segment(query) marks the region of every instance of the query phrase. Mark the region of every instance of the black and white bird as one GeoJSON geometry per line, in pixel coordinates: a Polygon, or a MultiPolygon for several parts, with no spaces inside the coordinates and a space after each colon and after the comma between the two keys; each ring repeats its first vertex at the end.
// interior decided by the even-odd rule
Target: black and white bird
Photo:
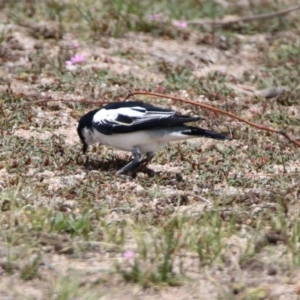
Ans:
{"type": "Polygon", "coordinates": [[[131,101],[129,102],[116,102],[108,104],[101,108],[90,111],[81,118],[77,130],[80,138],[83,144],[83,152],[85,153],[89,145],[100,143],[118,149],[125,151],[131,151],[133,158],[130,162],[118,171],[117,174],[124,174],[131,171],[135,172],[143,165],[149,162],[155,155],[158,149],[172,141],[178,141],[201,137],[206,137],[218,140],[226,140],[231,139],[225,135],[201,128],[185,125],[185,123],[194,122],[203,119],[198,116],[192,117],[179,114],[172,110],[155,106],[138,101],[131,101]],[[146,158],[142,159],[142,154],[146,154],[146,158]]]}

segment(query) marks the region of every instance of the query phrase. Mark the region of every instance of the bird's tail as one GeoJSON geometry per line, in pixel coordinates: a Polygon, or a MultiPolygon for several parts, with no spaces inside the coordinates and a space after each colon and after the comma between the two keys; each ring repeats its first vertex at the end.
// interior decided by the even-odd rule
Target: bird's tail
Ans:
{"type": "Polygon", "coordinates": [[[184,130],[180,133],[187,135],[194,136],[199,136],[206,137],[219,140],[229,140],[233,139],[229,137],[220,133],[214,132],[206,129],[193,127],[187,127],[189,128],[184,130]]]}

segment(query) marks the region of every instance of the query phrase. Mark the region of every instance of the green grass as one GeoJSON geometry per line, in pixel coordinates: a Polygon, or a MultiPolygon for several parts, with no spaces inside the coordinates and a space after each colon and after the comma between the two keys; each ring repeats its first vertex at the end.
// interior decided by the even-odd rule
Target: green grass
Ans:
{"type": "MultiPolygon", "coordinates": [[[[182,113],[205,117],[199,125],[217,131],[232,132],[235,139],[226,143],[202,140],[197,143],[184,142],[167,146],[153,159],[152,172],[141,171],[132,179],[114,176],[130,157],[100,145],[91,147],[88,153],[89,161],[80,153],[81,147],[76,131],[77,121],[85,112],[97,106],[80,103],[25,103],[45,99],[80,99],[106,101],[120,101],[132,90],[146,90],[186,97],[219,107],[255,122],[282,129],[299,139],[299,41],[298,14],[222,28],[196,27],[179,28],[171,24],[173,20],[217,19],[230,14],[240,14],[241,8],[233,0],[227,8],[214,1],[89,1],[33,1],[0,2],[1,12],[5,17],[0,29],[0,62],[3,67],[0,80],[0,267],[4,280],[15,280],[13,289],[0,290],[0,294],[14,299],[35,298],[30,289],[39,290],[45,299],[98,299],[103,296],[113,299],[125,296],[136,298],[136,290],[150,297],[153,293],[177,291],[201,299],[197,289],[209,293],[209,299],[255,299],[274,298],[274,285],[265,278],[276,275],[276,285],[285,290],[287,281],[296,291],[299,272],[299,167],[299,150],[282,137],[264,132],[190,105],[139,96],[143,101],[174,108],[182,113]],[[257,90],[286,86],[286,91],[272,100],[237,92],[233,87],[244,85],[257,90]],[[85,54],[85,61],[73,70],[66,69],[65,61],[77,53],[85,54]],[[212,70],[200,78],[197,72],[211,66],[212,70]],[[235,66],[244,66],[244,73],[232,74],[235,66]],[[126,251],[132,251],[132,257],[126,257],[126,251]],[[254,35],[264,36],[263,42],[254,35]],[[80,47],[71,46],[77,40],[80,47]]],[[[271,3],[252,5],[243,15],[270,12],[284,7],[271,3]]]]}
{"type": "Polygon", "coordinates": [[[79,276],[73,275],[69,277],[64,277],[62,276],[57,279],[53,284],[53,289],[51,292],[51,297],[60,300],[66,300],[70,299],[83,298],[89,300],[94,300],[98,299],[101,295],[94,293],[96,292],[91,291],[91,287],[86,287],[82,288],[81,285],[79,276]]]}

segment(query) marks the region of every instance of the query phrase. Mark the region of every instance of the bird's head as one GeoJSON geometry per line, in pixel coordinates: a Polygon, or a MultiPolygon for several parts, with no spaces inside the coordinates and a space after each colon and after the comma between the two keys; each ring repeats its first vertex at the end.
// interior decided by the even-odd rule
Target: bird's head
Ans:
{"type": "Polygon", "coordinates": [[[91,143],[90,139],[88,138],[92,130],[92,126],[93,118],[98,109],[91,111],[86,114],[80,118],[77,129],[78,134],[83,145],[83,148],[82,148],[84,155],[86,152],[88,147],[91,143]]]}

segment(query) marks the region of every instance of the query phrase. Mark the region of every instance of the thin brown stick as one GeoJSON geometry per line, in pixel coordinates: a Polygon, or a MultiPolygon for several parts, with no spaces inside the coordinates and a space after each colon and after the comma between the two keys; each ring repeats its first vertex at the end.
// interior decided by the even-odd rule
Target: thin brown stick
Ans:
{"type": "MultiPolygon", "coordinates": [[[[286,132],[265,126],[266,125],[257,124],[246,120],[229,112],[216,108],[206,104],[195,102],[197,101],[190,100],[169,95],[164,95],[164,94],[142,91],[136,91],[131,93],[123,100],[125,101],[129,98],[135,95],[146,95],[154,97],[158,97],[171,99],[175,101],[179,101],[187,103],[201,107],[221,114],[226,115],[232,118],[240,121],[258,129],[279,134],[283,136],[290,142],[299,147],[300,147],[300,142],[297,141],[291,138],[286,132]]],[[[110,103],[105,101],[93,101],[84,99],[80,100],[75,100],[71,99],[67,100],[63,99],[53,99],[51,96],[45,99],[28,102],[21,104],[16,104],[19,106],[29,105],[41,103],[52,102],[69,102],[85,104],[93,104],[102,105],[110,103]]],[[[37,98],[37,96],[32,96],[30,97],[37,98]]]]}
{"type": "Polygon", "coordinates": [[[79,100],[75,100],[69,99],[68,100],[64,99],[42,99],[44,100],[39,100],[31,102],[27,102],[21,105],[25,105],[36,104],[46,102],[70,102],[84,104],[93,104],[102,105],[110,103],[111,102],[99,101],[94,101],[83,99],[79,100]]]}
{"type": "Polygon", "coordinates": [[[300,147],[300,142],[297,141],[291,138],[286,132],[272,128],[266,126],[261,124],[257,124],[250,121],[244,119],[234,114],[206,104],[200,103],[195,101],[168,95],[166,95],[158,93],[143,91],[135,91],[133,92],[132,92],[126,97],[124,101],[125,101],[129,98],[135,95],[145,95],[155,97],[159,97],[164,98],[171,99],[175,101],[179,101],[198,106],[205,109],[221,114],[226,115],[241,122],[245,123],[260,130],[262,130],[279,134],[283,136],[290,142],[299,147],[300,147]]]}
{"type": "Polygon", "coordinates": [[[221,25],[221,26],[234,24],[237,23],[242,23],[271,18],[282,16],[298,10],[300,9],[300,5],[298,5],[293,7],[275,12],[256,15],[243,17],[234,19],[222,20],[214,20],[210,21],[200,20],[188,21],[187,23],[191,25],[221,25]]]}
{"type": "MultiPolygon", "coordinates": [[[[95,101],[83,99],[79,100],[69,99],[53,99],[52,97],[48,97],[41,100],[31,101],[20,104],[18,103],[14,105],[21,106],[32,105],[37,104],[51,102],[70,102],[84,104],[91,104],[102,105],[110,103],[111,102],[103,101],[95,101]]],[[[30,96],[33,98],[38,98],[35,96],[30,96]]]]}

